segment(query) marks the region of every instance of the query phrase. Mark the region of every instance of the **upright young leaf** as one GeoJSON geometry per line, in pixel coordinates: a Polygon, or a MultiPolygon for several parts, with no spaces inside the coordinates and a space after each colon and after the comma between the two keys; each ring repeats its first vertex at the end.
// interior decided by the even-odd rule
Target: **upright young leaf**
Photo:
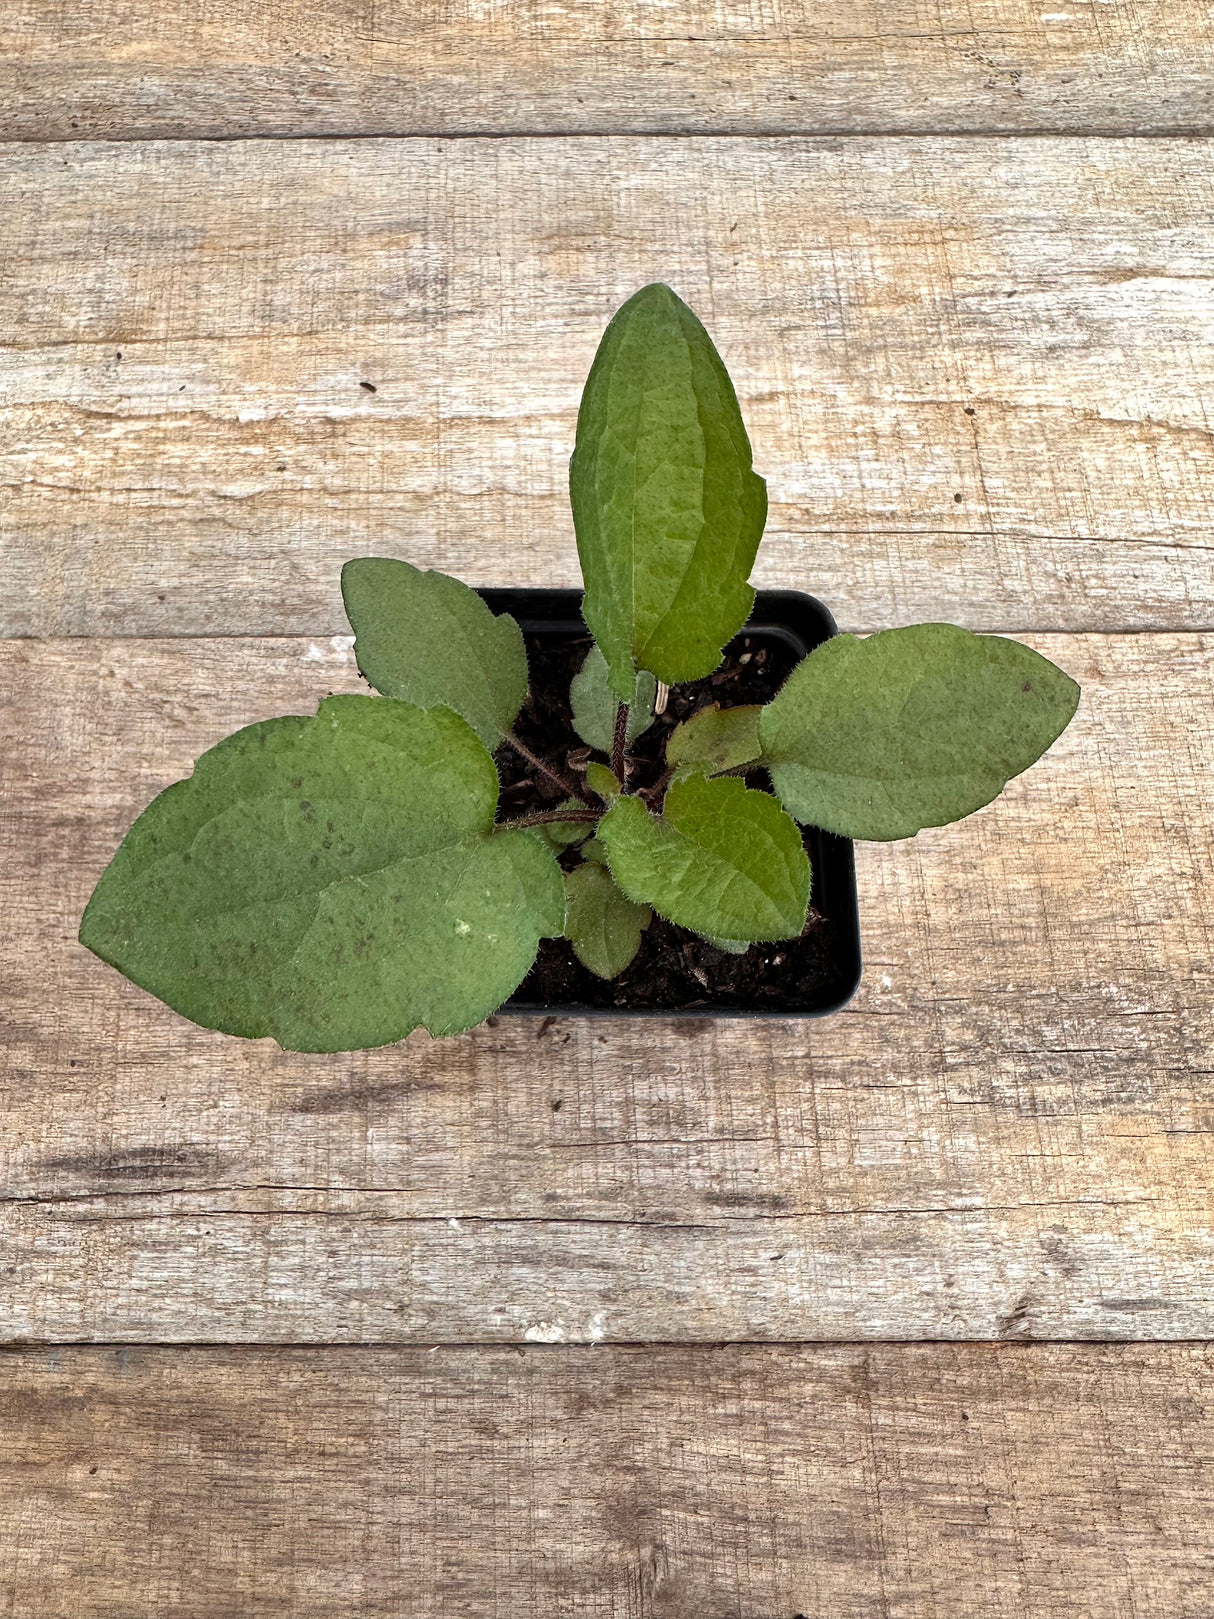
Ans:
{"type": "Polygon", "coordinates": [[[446,706],[466,720],[488,749],[495,748],[513,724],[528,690],[528,666],[522,635],[516,621],[507,614],[495,616],[476,592],[455,578],[387,558],[359,558],[346,563],[342,571],[342,590],[347,615],[356,636],[355,653],[359,669],[378,692],[425,708],[446,706]]]}
{"type": "MultiPolygon", "coordinates": [[[[619,701],[612,690],[606,661],[597,645],[593,645],[570,687],[570,699],[575,730],[585,743],[608,754],[612,752],[619,701]]],[[[652,674],[640,670],[636,676],[633,696],[630,701],[625,740],[630,743],[653,724],[656,682],[652,674]]]]}
{"type": "Polygon", "coordinates": [[[578,959],[592,972],[604,979],[614,978],[632,961],[639,947],[642,934],[652,919],[652,913],[647,906],[637,904],[623,893],[603,865],[591,862],[579,865],[565,876],[566,900],[565,935],[578,959]]]}
{"type": "Polygon", "coordinates": [[[513,991],[534,961],[539,937],[563,931],[562,877],[552,853],[532,833],[493,830],[498,787],[493,761],[468,725],[454,714],[371,697],[339,696],[323,701],[315,718],[282,718],[247,727],[201,756],[191,777],[167,789],[141,814],[99,882],[81,923],[82,943],[195,1023],[248,1037],[271,1035],[288,1050],[333,1051],[389,1044],[422,1024],[433,1034],[455,1033],[482,1020],[513,991]]]}
{"type": "Polygon", "coordinates": [[[701,678],[718,666],[723,646],[747,621],[754,595],[747,581],[766,519],[766,483],[752,471],[750,445],[727,370],[700,321],[669,287],[655,282],[633,295],[614,316],[600,344],[583,393],[570,474],[570,493],[585,588],[583,614],[609,665],[612,690],[621,701],[631,701],[635,670],[644,669],[669,684],[701,678]]]}
{"type": "Polygon", "coordinates": [[[956,820],[993,800],[1009,780],[1032,764],[1063,731],[1078,706],[1079,686],[1051,662],[1018,642],[939,623],[880,632],[863,640],[844,634],[826,641],[800,663],[762,715],[760,729],[764,758],[781,801],[798,820],[855,838],[889,841],[956,820]]]}
{"type": "Polygon", "coordinates": [[[769,794],[747,789],[741,779],[693,776],[670,786],[660,818],[649,813],[637,796],[620,797],[598,825],[598,838],[606,845],[611,873],[627,895],[677,924],[712,938],[748,942],[796,937],[801,932],[807,916],[810,887],[810,867],[798,828],[769,794]]]}
{"type": "Polygon", "coordinates": [[[716,704],[698,711],[674,729],[667,742],[666,759],[668,765],[705,774],[739,767],[758,759],[761,752],[759,737],[759,719],[762,709],[757,705],[746,705],[723,709],[716,704]]]}

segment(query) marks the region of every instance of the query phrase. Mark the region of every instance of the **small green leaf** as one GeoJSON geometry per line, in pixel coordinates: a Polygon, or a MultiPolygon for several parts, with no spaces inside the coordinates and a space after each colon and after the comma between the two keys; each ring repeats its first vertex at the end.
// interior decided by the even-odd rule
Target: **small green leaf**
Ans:
{"type": "Polygon", "coordinates": [[[708,936],[751,942],[799,936],[807,917],[811,871],[798,828],[769,794],[747,789],[741,779],[694,776],[670,786],[661,818],[651,815],[636,796],[620,797],[599,824],[598,836],[607,846],[611,871],[623,892],[679,925],[708,936]]]}
{"type": "Polygon", "coordinates": [[[583,863],[565,876],[566,910],[565,935],[579,960],[592,972],[604,979],[614,978],[632,961],[639,947],[641,935],[652,919],[652,913],[647,906],[637,904],[623,894],[605,867],[596,863],[583,863]]]}
{"type": "Polygon", "coordinates": [[[434,571],[422,571],[400,560],[362,557],[346,563],[341,574],[346,612],[356,637],[355,654],[360,671],[377,691],[427,709],[445,706],[466,720],[489,750],[495,748],[512,726],[528,690],[528,666],[521,630],[509,614],[495,617],[479,595],[461,581],[434,571]]]}
{"type": "Polygon", "coordinates": [[[942,624],[929,624],[877,633],[863,640],[844,634],[826,641],[798,665],[776,698],[763,711],[760,728],[764,757],[780,800],[797,819],[849,837],[889,841],[962,818],[995,798],[1009,779],[1026,769],[1051,745],[1075,713],[1080,689],[1066,674],[1034,651],[1014,641],[942,624]]]}
{"type": "Polygon", "coordinates": [[[609,665],[611,689],[623,701],[631,701],[635,669],[648,670],[667,685],[700,678],[718,667],[723,646],[745,624],[754,596],[747,581],[767,515],[766,485],[751,467],[751,449],[729,375],[701,322],[669,287],[655,282],[639,291],[618,310],[603,336],[583,393],[570,474],[570,495],[585,587],[583,614],[609,665]]]}
{"type": "Polygon", "coordinates": [[[621,784],[612,770],[605,765],[592,760],[586,764],[586,779],[588,787],[601,799],[610,800],[618,796],[621,791],[621,784]]]}
{"type": "Polygon", "coordinates": [[[724,709],[713,705],[694,714],[672,732],[666,746],[666,760],[668,765],[707,774],[738,767],[758,759],[761,752],[758,727],[762,708],[755,704],[724,709]]]}
{"type": "MultiPolygon", "coordinates": [[[[586,744],[608,754],[612,753],[618,701],[610,686],[606,661],[597,645],[592,645],[580,670],[571,683],[570,696],[575,731],[586,744]]],[[[625,739],[630,744],[653,723],[656,682],[652,674],[642,671],[636,675],[634,694],[630,704],[625,739]]]]}
{"type": "Polygon", "coordinates": [[[607,854],[606,845],[596,836],[587,840],[581,847],[579,851],[584,861],[592,861],[603,865],[607,865],[607,854]]]}
{"type": "Polygon", "coordinates": [[[482,1020],[508,996],[531,967],[540,937],[563,932],[562,876],[552,854],[531,832],[494,830],[498,783],[492,759],[467,724],[447,709],[426,710],[387,699],[343,695],[323,701],[315,718],[280,718],[245,728],[200,757],[190,778],[166,789],[139,817],[97,885],[81,923],[81,943],[195,1023],[247,1037],[271,1035],[287,1049],[323,1052],[387,1045],[422,1024],[433,1034],[453,1034],[482,1020]]]}
{"type": "MultiPolygon", "coordinates": [[[[549,822],[532,829],[555,849],[560,850],[580,843],[589,838],[594,830],[594,823],[578,821],[549,822]]],[[[581,800],[570,798],[555,806],[557,810],[583,810],[587,807],[581,800]]]]}

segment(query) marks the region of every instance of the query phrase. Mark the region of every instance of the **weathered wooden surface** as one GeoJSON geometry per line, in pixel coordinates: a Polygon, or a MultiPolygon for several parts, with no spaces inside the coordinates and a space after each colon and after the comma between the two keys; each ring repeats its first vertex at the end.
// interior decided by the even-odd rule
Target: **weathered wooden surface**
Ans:
{"type": "Polygon", "coordinates": [[[851,0],[730,3],[576,0],[452,4],[445,0],[221,0],[201,6],[188,0],[102,0],[48,8],[44,0],[8,0],[0,24],[0,136],[37,141],[91,137],[640,132],[739,133],[1093,130],[1144,132],[1210,129],[1214,34],[1208,8],[1191,0],[1082,0],[1045,9],[1029,0],[851,0]]]}
{"type": "Polygon", "coordinates": [[[0,1356],[0,1575],[7,1613],[25,1619],[244,1619],[264,1615],[479,1619],[489,1614],[539,1619],[975,1619],[1207,1619],[1214,1541],[1208,1506],[1214,1451],[1210,1346],[962,1346],[928,1345],[629,1350],[248,1351],[64,1350],[0,1356]]]}
{"type": "Polygon", "coordinates": [[[0,1131],[0,1330],[6,1339],[328,1341],[1186,1337],[1214,1330],[1210,1204],[1211,1110],[1212,636],[1028,636],[1084,685],[1080,716],[1042,763],[965,825],[858,851],[866,978],[851,1008],[822,1022],[676,1022],[655,1042],[653,1024],[505,1019],[462,1038],[339,1057],[305,1057],[196,1030],[91,957],[73,939],[87,893],[134,814],[214,740],[253,718],[308,710],[323,693],[356,685],[348,640],[11,641],[0,646],[6,787],[0,856],[8,894],[2,975],[7,1108],[0,1131]]]}
{"type": "Polygon", "coordinates": [[[572,583],[577,578],[565,472],[580,389],[608,314],[645,280],[667,278],[704,314],[735,377],[773,509],[757,577],[819,593],[848,628],[944,617],[978,628],[1093,630],[1214,627],[1214,446],[1207,415],[1214,379],[1214,140],[676,140],[620,139],[7,146],[0,177],[8,249],[0,292],[1,633],[10,634],[336,633],[344,628],[337,589],[340,562],[358,552],[397,553],[483,583],[572,583]]]}

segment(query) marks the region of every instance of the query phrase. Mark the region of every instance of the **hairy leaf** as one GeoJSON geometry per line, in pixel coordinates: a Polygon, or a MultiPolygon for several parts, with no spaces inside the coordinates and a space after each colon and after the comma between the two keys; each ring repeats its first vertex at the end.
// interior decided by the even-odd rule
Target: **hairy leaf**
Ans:
{"type": "MultiPolygon", "coordinates": [[[[592,645],[579,672],[571,682],[570,697],[575,731],[586,744],[608,754],[612,752],[617,711],[619,700],[611,689],[606,661],[597,645],[592,645]]],[[[635,677],[635,688],[630,704],[626,730],[626,739],[629,744],[653,723],[656,682],[653,675],[641,670],[635,677]]]]}
{"type": "MultiPolygon", "coordinates": [[[[549,822],[532,829],[555,849],[561,850],[589,839],[594,830],[594,823],[579,821],[549,822]]],[[[583,810],[587,807],[581,800],[570,798],[555,806],[556,810],[583,810]]]]}
{"type": "Polygon", "coordinates": [[[611,872],[624,892],[679,925],[707,936],[750,942],[799,936],[806,920],[810,888],[810,867],[798,828],[769,794],[747,789],[741,779],[694,776],[670,786],[661,817],[650,814],[636,796],[619,797],[598,826],[598,837],[606,844],[611,872]]]}
{"type": "Polygon", "coordinates": [[[100,880],[83,918],[80,940],[103,959],[201,1026],[250,1037],[271,1035],[289,1050],[334,1051],[388,1044],[422,1024],[433,1034],[453,1034],[482,1020],[512,992],[534,961],[539,937],[563,931],[563,887],[554,856],[531,833],[493,830],[498,784],[492,759],[469,726],[452,712],[368,697],[338,696],[322,702],[316,717],[273,719],[239,731],[198,759],[193,776],[167,789],[140,816],[100,880]]]}
{"type": "Polygon", "coordinates": [[[678,726],[671,734],[666,746],[666,760],[668,765],[707,774],[738,767],[758,759],[761,751],[758,728],[761,706],[749,705],[724,709],[714,705],[698,712],[678,726]]]}
{"type": "Polygon", "coordinates": [[[586,766],[586,782],[591,791],[604,800],[610,800],[618,796],[621,790],[621,784],[612,770],[605,765],[592,760],[586,766]]]}
{"type": "Polygon", "coordinates": [[[565,876],[566,910],[565,935],[579,960],[592,972],[604,979],[614,978],[633,960],[640,943],[641,935],[652,919],[652,911],[646,906],[637,904],[622,892],[606,868],[599,863],[583,863],[565,876]]]}
{"type": "Polygon", "coordinates": [[[355,654],[360,672],[381,693],[429,709],[444,705],[465,719],[488,749],[496,748],[513,724],[528,690],[528,666],[521,630],[509,614],[495,617],[479,595],[461,581],[434,571],[422,571],[400,560],[362,557],[346,563],[342,571],[342,589],[347,615],[356,635],[355,654]]]}
{"type": "Polygon", "coordinates": [[[723,646],[744,624],[754,601],[748,578],[766,518],[766,486],[751,467],[751,450],[731,381],[711,339],[694,313],[666,286],[655,282],[624,303],[604,333],[583,393],[570,474],[570,493],[585,588],[583,614],[609,665],[611,689],[621,701],[631,701],[635,669],[648,670],[667,685],[700,678],[718,667],[723,646]]]}
{"type": "Polygon", "coordinates": [[[797,666],[776,698],[765,708],[759,725],[764,757],[780,800],[797,819],[848,836],[882,841],[910,836],[923,828],[955,821],[993,800],[1009,780],[1032,764],[1064,729],[1078,706],[1079,688],[1066,674],[1034,651],[1014,641],[939,623],[881,632],[862,640],[847,634],[827,640],[797,666]]]}

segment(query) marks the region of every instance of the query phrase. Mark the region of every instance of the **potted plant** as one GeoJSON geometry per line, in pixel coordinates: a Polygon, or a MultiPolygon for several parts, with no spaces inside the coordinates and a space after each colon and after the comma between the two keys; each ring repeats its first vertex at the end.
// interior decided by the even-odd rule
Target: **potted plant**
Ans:
{"type": "Polygon", "coordinates": [[[628,299],[606,329],[583,393],[569,487],[586,592],[476,592],[454,579],[382,557],[348,562],[341,580],[360,670],[380,696],[328,696],[314,716],[268,719],[220,741],[140,815],[100,880],[81,921],[82,943],[195,1023],[244,1037],[272,1036],[288,1050],[327,1052],[391,1044],[421,1025],[437,1036],[465,1031],[501,1007],[824,1011],[846,999],[859,975],[850,838],[896,839],[958,819],[989,802],[1055,740],[1075,712],[1079,688],[1058,668],[1018,642],[935,623],[859,637],[835,634],[826,610],[798,595],[756,595],[747,582],[766,518],[766,498],[728,374],[700,320],[666,285],[652,284],[628,299]]]}

